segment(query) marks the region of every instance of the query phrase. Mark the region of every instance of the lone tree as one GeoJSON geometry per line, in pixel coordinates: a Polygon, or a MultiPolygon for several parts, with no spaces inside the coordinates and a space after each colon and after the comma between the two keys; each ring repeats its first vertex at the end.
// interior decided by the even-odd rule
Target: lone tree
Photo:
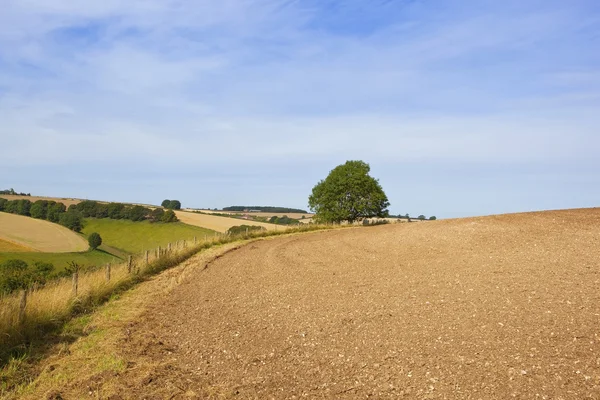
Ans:
{"type": "Polygon", "coordinates": [[[93,250],[97,249],[102,243],[102,239],[100,235],[97,233],[95,232],[89,235],[88,241],[90,248],[93,250]]]}
{"type": "Polygon", "coordinates": [[[347,221],[351,223],[365,218],[376,217],[384,218],[389,215],[388,211],[389,201],[378,181],[369,175],[370,166],[362,161],[348,161],[344,164],[338,166],[331,171],[325,180],[321,180],[313,189],[309,199],[309,207],[315,214],[316,220],[322,222],[338,222],[347,221]]]}

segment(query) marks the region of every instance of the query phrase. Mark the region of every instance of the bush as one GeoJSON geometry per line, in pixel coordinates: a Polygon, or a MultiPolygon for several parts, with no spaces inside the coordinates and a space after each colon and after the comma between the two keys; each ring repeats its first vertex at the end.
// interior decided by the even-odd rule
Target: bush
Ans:
{"type": "Polygon", "coordinates": [[[176,222],[179,220],[178,219],[175,213],[171,210],[167,210],[163,215],[162,218],[162,222],[167,223],[176,222]]]}
{"type": "Polygon", "coordinates": [[[262,231],[266,230],[265,228],[261,226],[247,225],[243,225],[239,226],[234,226],[228,229],[227,234],[232,236],[237,235],[243,235],[247,233],[258,231],[262,231]]]}
{"type": "Polygon", "coordinates": [[[157,208],[153,210],[152,210],[150,214],[149,218],[151,222],[161,222],[164,216],[165,212],[162,208],[157,208]]]}
{"type": "Polygon", "coordinates": [[[88,243],[91,249],[94,250],[98,248],[102,243],[102,239],[100,235],[98,233],[94,232],[95,233],[91,233],[88,239],[88,243]]]}

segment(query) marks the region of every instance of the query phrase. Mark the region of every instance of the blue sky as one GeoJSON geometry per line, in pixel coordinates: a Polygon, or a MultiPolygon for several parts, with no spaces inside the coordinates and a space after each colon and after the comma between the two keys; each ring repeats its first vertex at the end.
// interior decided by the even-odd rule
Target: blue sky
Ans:
{"type": "Polygon", "coordinates": [[[0,0],[0,186],[42,195],[153,203],[172,197],[191,207],[220,207],[237,204],[272,205],[306,208],[309,192],[333,167],[353,158],[366,161],[388,195],[393,213],[449,217],[600,205],[600,4],[591,0],[470,1],[466,0],[344,0],[231,0],[213,1],[143,0],[90,2],[81,0],[0,0]]]}

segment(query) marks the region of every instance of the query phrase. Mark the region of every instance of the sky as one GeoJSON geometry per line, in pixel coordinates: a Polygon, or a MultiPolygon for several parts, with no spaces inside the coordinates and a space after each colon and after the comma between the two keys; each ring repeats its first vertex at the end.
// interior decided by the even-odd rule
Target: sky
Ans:
{"type": "Polygon", "coordinates": [[[345,160],[364,160],[390,199],[390,212],[443,218],[537,210],[600,206],[600,3],[596,0],[339,0],[100,0],[0,0],[0,189],[12,188],[37,195],[158,204],[165,198],[181,200],[183,206],[219,208],[232,205],[272,205],[307,209],[308,197],[314,185],[345,160]]]}

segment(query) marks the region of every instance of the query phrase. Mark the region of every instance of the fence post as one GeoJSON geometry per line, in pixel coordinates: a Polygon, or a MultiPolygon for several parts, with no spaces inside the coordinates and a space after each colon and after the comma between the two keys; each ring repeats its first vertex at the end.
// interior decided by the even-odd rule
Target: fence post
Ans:
{"type": "Polygon", "coordinates": [[[105,277],[107,282],[109,282],[111,278],[111,264],[109,263],[106,264],[106,268],[105,277]]]}
{"type": "Polygon", "coordinates": [[[72,295],[75,297],[77,297],[78,289],[78,271],[76,271],[73,273],[72,280],[72,295]]]}
{"type": "Polygon", "coordinates": [[[168,251],[170,254],[171,250],[171,243],[168,243],[168,251]]]}
{"type": "Polygon", "coordinates": [[[127,269],[129,274],[131,274],[132,270],[132,257],[130,254],[128,257],[128,269],[127,269]]]}
{"type": "Polygon", "coordinates": [[[246,237],[248,234],[248,227],[246,227],[245,231],[246,229],[246,237]]]}
{"type": "Polygon", "coordinates": [[[19,324],[23,324],[23,323],[25,319],[25,310],[27,302],[27,289],[23,290],[22,289],[20,302],[19,315],[18,319],[19,324]]]}
{"type": "Polygon", "coordinates": [[[156,252],[157,257],[158,259],[161,255],[161,248],[162,247],[158,246],[156,252]]]}
{"type": "Polygon", "coordinates": [[[150,251],[146,250],[145,255],[145,260],[147,266],[149,263],[149,252],[150,251]]]}
{"type": "Polygon", "coordinates": [[[182,247],[183,249],[187,248],[187,244],[186,240],[183,240],[182,243],[182,247]]]}
{"type": "Polygon", "coordinates": [[[197,239],[195,235],[193,239],[194,245],[198,244],[197,243],[197,239]]]}

